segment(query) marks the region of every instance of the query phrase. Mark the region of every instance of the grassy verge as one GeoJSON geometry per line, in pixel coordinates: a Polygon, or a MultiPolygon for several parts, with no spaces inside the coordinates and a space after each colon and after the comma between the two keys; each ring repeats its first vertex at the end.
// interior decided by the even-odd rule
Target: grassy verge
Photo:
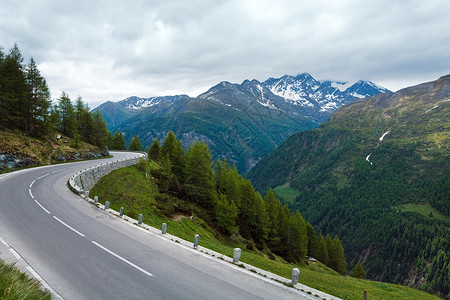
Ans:
{"type": "Polygon", "coordinates": [[[44,300],[51,299],[50,294],[42,291],[38,282],[34,280],[29,278],[23,273],[22,273],[11,264],[6,264],[4,261],[0,260],[0,299],[15,299],[44,300]]]}
{"type": "MultiPolygon", "coordinates": [[[[99,182],[90,192],[91,197],[98,195],[100,202],[110,201],[112,209],[119,211],[122,206],[126,214],[137,219],[137,214],[143,214],[143,222],[160,229],[163,222],[167,223],[169,233],[185,240],[192,241],[195,234],[200,234],[200,244],[205,247],[231,257],[234,248],[238,247],[242,249],[241,261],[290,279],[294,267],[300,267],[300,282],[311,287],[344,299],[362,299],[363,291],[368,290],[368,299],[439,299],[434,296],[418,290],[399,285],[357,279],[339,274],[318,262],[309,262],[299,266],[287,263],[281,258],[274,255],[249,246],[248,242],[239,238],[232,239],[221,236],[199,218],[190,219],[188,215],[176,213],[169,217],[164,216],[164,204],[157,201],[159,192],[157,187],[153,181],[147,177],[148,173],[139,170],[134,166],[114,171],[102,178],[99,182]]],[[[175,203],[166,203],[166,206],[173,206],[175,203]]]]}

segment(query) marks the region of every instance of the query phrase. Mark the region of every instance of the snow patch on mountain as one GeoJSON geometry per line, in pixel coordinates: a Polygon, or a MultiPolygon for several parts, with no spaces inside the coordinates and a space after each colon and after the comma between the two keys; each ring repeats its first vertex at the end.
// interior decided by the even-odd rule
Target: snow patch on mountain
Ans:
{"type": "Polygon", "coordinates": [[[331,82],[331,86],[338,89],[340,92],[344,92],[356,82],[331,82]]]}

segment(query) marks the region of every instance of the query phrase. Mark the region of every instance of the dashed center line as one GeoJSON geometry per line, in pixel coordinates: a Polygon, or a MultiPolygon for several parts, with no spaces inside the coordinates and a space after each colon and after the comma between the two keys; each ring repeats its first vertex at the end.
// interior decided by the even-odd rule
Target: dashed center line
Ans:
{"type": "Polygon", "coordinates": [[[44,178],[45,177],[49,175],[51,173],[46,173],[48,174],[45,174],[37,178],[38,179],[44,178]]]}
{"type": "Polygon", "coordinates": [[[103,246],[94,241],[92,241],[92,243],[105,251],[119,259],[133,267],[138,270],[147,275],[151,277],[154,276],[154,275],[138,266],[124,258],[115,253],[103,246]]]}
{"type": "Polygon", "coordinates": [[[43,210],[49,214],[51,213],[44,207],[35,199],[34,200],[43,210]]]}
{"type": "Polygon", "coordinates": [[[65,226],[79,235],[83,237],[85,237],[85,235],[75,229],[64,222],[55,216],[52,217],[54,218],[58,221],[65,226]]]}
{"type": "Polygon", "coordinates": [[[34,197],[31,191],[31,187],[29,190],[29,193],[32,199],[34,199],[34,197]]]}
{"type": "Polygon", "coordinates": [[[64,170],[66,169],[61,169],[57,170],[50,173],[53,174],[64,170]]]}
{"type": "Polygon", "coordinates": [[[30,190],[31,188],[35,182],[37,180],[33,180],[33,181],[30,185],[30,190]]]}

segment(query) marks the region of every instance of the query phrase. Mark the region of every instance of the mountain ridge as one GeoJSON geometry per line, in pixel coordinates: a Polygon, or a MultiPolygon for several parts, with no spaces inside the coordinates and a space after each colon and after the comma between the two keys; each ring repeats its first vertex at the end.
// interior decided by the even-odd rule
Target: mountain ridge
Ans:
{"type": "MultiPolygon", "coordinates": [[[[360,98],[340,92],[338,88],[331,88],[331,82],[326,83],[323,89],[314,94],[312,90],[307,90],[307,86],[323,84],[305,73],[296,84],[295,90],[304,105],[273,93],[269,84],[255,80],[245,80],[240,84],[223,81],[217,84],[195,98],[183,95],[142,98],[133,96],[113,104],[109,103],[100,105],[97,109],[102,113],[109,126],[110,131],[124,131],[127,142],[137,134],[144,145],[150,145],[154,138],[163,139],[169,130],[174,131],[186,148],[196,139],[206,141],[215,158],[227,158],[231,163],[235,163],[241,172],[251,169],[255,163],[278,146],[290,135],[299,131],[316,127],[329,118],[334,108],[360,98]],[[322,97],[318,103],[315,99],[326,94],[329,99],[322,97]],[[144,121],[148,124],[139,124],[144,121]],[[149,128],[150,123],[153,127],[149,128]]],[[[289,84],[293,84],[293,76],[275,79],[278,83],[290,79],[283,85],[286,89],[289,84]]],[[[368,94],[382,91],[373,89],[373,85],[367,85],[372,89],[365,90],[368,94]]],[[[365,88],[361,81],[359,88],[365,88]]],[[[354,85],[355,90],[359,87],[354,85]]]]}

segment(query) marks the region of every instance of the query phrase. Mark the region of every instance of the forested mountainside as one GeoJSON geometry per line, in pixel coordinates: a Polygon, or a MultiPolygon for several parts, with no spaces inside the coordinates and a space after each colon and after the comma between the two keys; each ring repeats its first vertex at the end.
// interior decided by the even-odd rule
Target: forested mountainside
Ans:
{"type": "Polygon", "coordinates": [[[320,231],[332,232],[341,236],[350,266],[361,260],[366,268],[368,278],[412,285],[431,292],[438,292],[443,296],[448,295],[450,284],[449,274],[450,248],[450,121],[450,74],[435,81],[353,102],[337,110],[328,122],[316,129],[296,134],[283,143],[278,149],[263,159],[247,174],[257,189],[264,190],[270,187],[281,195],[292,195],[284,199],[292,208],[302,211],[303,216],[320,231]]]}
{"type": "Polygon", "coordinates": [[[332,111],[353,100],[388,91],[371,82],[359,81],[353,84],[341,82],[317,81],[307,73],[296,76],[284,76],[280,78],[271,78],[264,82],[246,80],[240,84],[222,82],[195,98],[191,98],[185,95],[145,98],[131,97],[116,103],[106,102],[96,109],[102,113],[111,131],[123,132],[128,143],[133,136],[137,135],[144,145],[150,145],[154,138],[163,139],[171,129],[181,141],[186,149],[195,140],[205,141],[211,150],[214,158],[226,158],[242,172],[249,170],[263,157],[272,151],[291,135],[299,131],[314,128],[328,119],[332,111]]]}

